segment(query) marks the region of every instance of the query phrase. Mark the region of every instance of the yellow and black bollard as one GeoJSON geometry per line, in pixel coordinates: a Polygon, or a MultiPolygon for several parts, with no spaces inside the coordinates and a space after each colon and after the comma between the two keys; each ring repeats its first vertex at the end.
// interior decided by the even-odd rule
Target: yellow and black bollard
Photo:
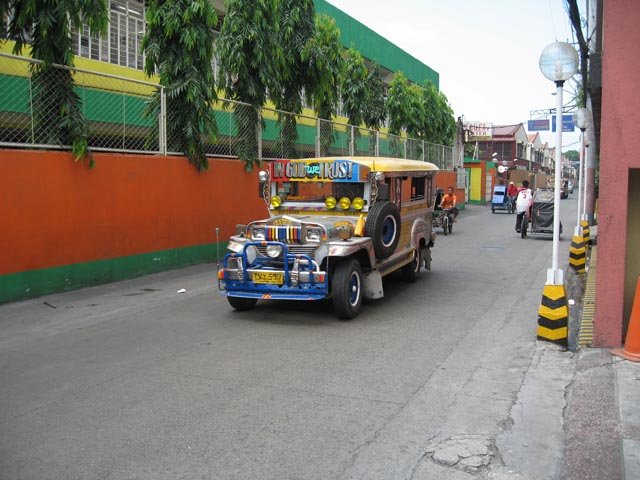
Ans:
{"type": "Polygon", "coordinates": [[[582,232],[581,228],[577,228],[580,234],[572,236],[571,247],[570,245],[569,263],[576,273],[585,273],[586,269],[586,244],[582,236],[581,232],[582,232]]]}
{"type": "Polygon", "coordinates": [[[566,347],[568,346],[568,307],[564,285],[544,285],[542,301],[538,313],[538,320],[537,339],[547,341],[566,347]]]}
{"type": "Polygon", "coordinates": [[[583,220],[579,223],[582,227],[582,235],[584,240],[585,246],[589,246],[589,237],[590,235],[589,222],[585,220],[583,220]]]}

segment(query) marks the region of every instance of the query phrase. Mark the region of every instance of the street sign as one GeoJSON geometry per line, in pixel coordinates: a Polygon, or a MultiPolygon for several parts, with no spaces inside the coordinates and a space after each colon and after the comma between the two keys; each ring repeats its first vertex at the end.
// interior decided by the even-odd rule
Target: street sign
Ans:
{"type": "Polygon", "coordinates": [[[536,120],[529,120],[528,123],[528,128],[527,130],[531,132],[536,131],[548,131],[550,127],[549,124],[549,120],[547,119],[540,119],[536,120]]]}
{"type": "Polygon", "coordinates": [[[492,138],[492,130],[493,126],[492,123],[482,122],[464,122],[464,128],[468,135],[466,141],[470,142],[475,141],[490,141],[492,138]]]}
{"type": "MultiPolygon", "coordinates": [[[[562,132],[575,132],[575,126],[573,122],[573,117],[572,113],[567,115],[562,115],[562,132]]],[[[555,114],[552,118],[552,132],[556,132],[556,117],[555,114]]]]}

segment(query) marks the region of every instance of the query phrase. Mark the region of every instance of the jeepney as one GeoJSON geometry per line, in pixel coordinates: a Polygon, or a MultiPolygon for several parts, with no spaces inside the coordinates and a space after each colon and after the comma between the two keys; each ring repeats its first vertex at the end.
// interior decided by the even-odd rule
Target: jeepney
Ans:
{"type": "Polygon", "coordinates": [[[235,310],[249,310],[260,300],[317,300],[330,298],[338,318],[351,319],[358,315],[364,298],[383,298],[383,277],[398,270],[405,281],[416,281],[422,267],[430,270],[431,252],[435,237],[432,231],[432,219],[435,196],[435,177],[439,168],[432,163],[404,159],[369,157],[325,157],[311,159],[266,161],[266,168],[259,172],[260,191],[269,211],[270,217],[239,226],[227,245],[228,252],[218,267],[218,286],[235,310]]]}

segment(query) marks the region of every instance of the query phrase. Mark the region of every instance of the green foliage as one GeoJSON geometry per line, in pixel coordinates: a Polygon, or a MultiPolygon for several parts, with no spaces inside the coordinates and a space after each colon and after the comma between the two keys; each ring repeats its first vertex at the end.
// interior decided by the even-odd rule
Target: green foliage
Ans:
{"type": "Polygon", "coordinates": [[[387,116],[387,109],[385,103],[385,94],[384,87],[380,73],[378,64],[374,63],[368,73],[367,77],[368,93],[366,101],[364,105],[362,114],[364,123],[368,128],[378,130],[381,128],[387,116]]]}
{"type": "Polygon", "coordinates": [[[422,100],[423,118],[424,123],[421,127],[419,137],[434,143],[451,146],[455,137],[456,129],[455,119],[451,108],[445,95],[441,92],[430,82],[426,82],[422,90],[423,94],[422,100]]]}
{"type": "MultiPolygon", "coordinates": [[[[217,43],[217,48],[221,63],[220,85],[224,90],[227,98],[251,104],[256,109],[262,107],[266,101],[268,91],[278,91],[280,68],[283,64],[282,51],[278,42],[280,25],[280,2],[276,0],[226,0],[227,12],[217,43]]],[[[260,163],[257,150],[249,150],[250,145],[255,145],[256,132],[260,122],[256,115],[254,125],[245,125],[239,132],[239,141],[244,146],[241,153],[247,170],[260,163]]]]}
{"type": "Polygon", "coordinates": [[[334,20],[326,15],[317,15],[316,20],[316,33],[305,46],[302,57],[307,63],[312,84],[306,92],[309,100],[313,105],[319,117],[328,120],[335,114],[339,101],[339,84],[343,68],[342,46],[339,41],[340,32],[336,25],[334,20]]]}
{"type": "Polygon", "coordinates": [[[339,84],[342,73],[343,66],[342,47],[339,41],[340,32],[336,25],[334,20],[326,15],[317,15],[316,20],[316,33],[307,43],[302,53],[303,60],[307,62],[311,82],[306,92],[308,101],[313,104],[318,116],[326,121],[320,121],[320,155],[327,155],[333,140],[333,128],[330,120],[336,112],[339,101],[339,84]]]}
{"type": "Polygon", "coordinates": [[[344,110],[348,118],[348,123],[355,126],[359,126],[363,122],[364,112],[364,108],[369,97],[368,78],[368,71],[364,59],[360,53],[351,47],[346,53],[341,84],[341,93],[344,110]]]}
{"type": "MultiPolygon", "coordinates": [[[[278,86],[269,91],[272,100],[278,110],[300,114],[303,108],[303,91],[310,87],[312,81],[306,61],[302,57],[302,53],[306,45],[315,33],[315,10],[313,0],[281,0],[280,5],[278,46],[282,49],[282,63],[279,68],[278,86]]],[[[296,157],[295,144],[297,138],[296,119],[294,115],[278,113],[278,120],[280,127],[280,153],[285,158],[292,158],[296,157]]]]}
{"type": "Polygon", "coordinates": [[[579,161],[579,151],[575,150],[569,150],[563,153],[563,155],[570,161],[579,161]]]}
{"type": "Polygon", "coordinates": [[[30,44],[32,57],[43,62],[32,65],[33,105],[35,129],[41,137],[34,139],[37,143],[53,143],[63,145],[71,145],[76,160],[88,158],[90,167],[94,165],[88,147],[88,126],[83,114],[80,99],[73,89],[74,83],[71,72],[54,68],[53,63],[73,67],[73,53],[71,35],[71,27],[82,30],[84,22],[90,29],[92,33],[102,34],[106,33],[108,22],[108,9],[107,0],[0,0],[0,17],[11,17],[8,29],[9,36],[15,39],[14,53],[20,54],[25,45],[30,44]]]}
{"type": "MultiPolygon", "coordinates": [[[[217,22],[217,14],[208,0],[148,0],[146,14],[147,27],[142,47],[146,54],[145,73],[150,76],[157,72],[160,78],[160,83],[165,87],[167,116],[167,139],[170,149],[184,152],[191,163],[200,171],[207,170],[209,166],[205,148],[206,139],[215,139],[217,128],[212,103],[217,99],[212,64],[214,52],[214,40],[213,29],[217,22]]],[[[158,90],[147,112],[157,112],[160,104],[160,90],[158,90]]]]}
{"type": "Polygon", "coordinates": [[[389,133],[396,135],[400,135],[403,131],[410,135],[414,135],[420,123],[420,119],[415,117],[423,114],[420,110],[421,104],[420,92],[415,85],[411,85],[402,72],[397,72],[390,84],[387,101],[387,110],[389,118],[389,133]]]}
{"type": "Polygon", "coordinates": [[[389,132],[398,135],[404,131],[410,136],[433,143],[452,146],[456,130],[456,125],[452,110],[445,95],[437,90],[431,82],[427,82],[424,87],[409,83],[400,71],[391,82],[387,102],[387,107],[389,115],[389,132]]]}

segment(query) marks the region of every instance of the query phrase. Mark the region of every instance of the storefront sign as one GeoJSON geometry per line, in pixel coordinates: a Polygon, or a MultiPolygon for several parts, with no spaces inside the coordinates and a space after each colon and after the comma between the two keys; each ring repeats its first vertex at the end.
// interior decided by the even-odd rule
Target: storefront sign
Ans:
{"type": "Polygon", "coordinates": [[[270,168],[271,178],[275,181],[323,181],[346,182],[357,182],[359,179],[359,165],[353,162],[344,160],[338,160],[334,161],[312,161],[308,162],[302,161],[277,161],[270,164],[270,168]]]}

